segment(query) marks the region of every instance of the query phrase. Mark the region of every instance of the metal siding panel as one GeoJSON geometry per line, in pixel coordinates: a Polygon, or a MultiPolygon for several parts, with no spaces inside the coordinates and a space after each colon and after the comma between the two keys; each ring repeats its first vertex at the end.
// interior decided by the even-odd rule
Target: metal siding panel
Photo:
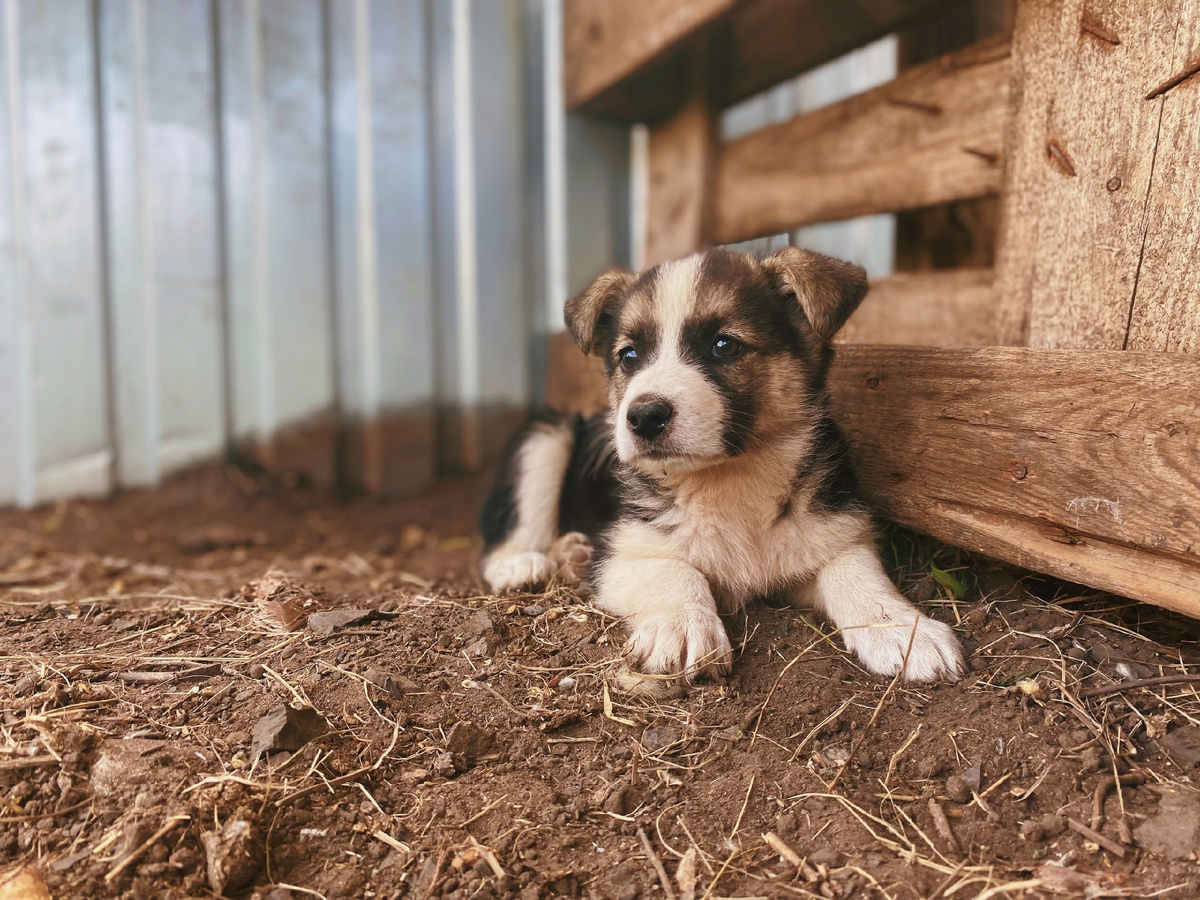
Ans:
{"type": "Polygon", "coordinates": [[[268,227],[267,277],[269,284],[275,423],[280,428],[330,410],[334,403],[328,188],[324,59],[320,0],[263,0],[261,26],[265,142],[270,171],[265,184],[268,227]]]}
{"type": "Polygon", "coordinates": [[[522,55],[519,8],[514,2],[477,2],[472,6],[472,77],[477,209],[478,301],[479,334],[486,337],[478,343],[481,402],[488,404],[523,407],[529,402],[529,363],[533,297],[526,292],[528,249],[525,243],[528,193],[520,129],[523,118],[520,66],[522,55]]]}
{"type": "Polygon", "coordinates": [[[29,369],[27,316],[24,303],[23,276],[25,218],[21,149],[24,145],[20,109],[20,77],[19,8],[17,0],[5,0],[0,13],[0,127],[4,136],[0,143],[0,385],[6,386],[0,392],[0,504],[19,502],[23,505],[31,504],[34,491],[31,410],[31,381],[29,369]]]}
{"type": "Polygon", "coordinates": [[[112,324],[118,478],[126,485],[155,484],[162,473],[218,453],[224,441],[219,266],[217,247],[215,143],[209,7],[207,0],[123,0],[101,6],[100,33],[108,240],[108,267],[112,324]]]}
{"type": "Polygon", "coordinates": [[[263,437],[267,415],[260,398],[260,371],[270,368],[260,365],[259,315],[255,289],[257,247],[255,207],[256,139],[255,112],[260,100],[253,89],[255,57],[251,48],[256,44],[257,26],[250,26],[251,16],[257,21],[257,0],[219,0],[218,13],[220,49],[219,58],[222,106],[222,143],[224,183],[226,286],[229,339],[229,371],[233,438],[242,441],[263,437]]]}
{"type": "Polygon", "coordinates": [[[332,194],[333,268],[335,279],[340,403],[342,410],[353,416],[362,416],[364,412],[359,344],[360,338],[359,291],[357,166],[358,143],[356,38],[356,17],[346,14],[349,5],[343,2],[329,18],[330,31],[327,41],[330,52],[330,173],[332,194]]]}
{"type": "Polygon", "coordinates": [[[432,269],[430,134],[426,105],[429,84],[425,45],[425,4],[420,0],[374,0],[371,6],[371,64],[375,218],[378,252],[380,398],[384,412],[431,406],[435,390],[435,334],[432,269]]]}
{"type": "Polygon", "coordinates": [[[164,473],[220,452],[226,438],[222,373],[222,304],[217,212],[217,174],[211,12],[209,0],[149,0],[147,22],[149,39],[146,59],[147,167],[142,177],[149,207],[148,221],[157,319],[157,346],[161,468],[164,473]]]}
{"type": "Polygon", "coordinates": [[[20,6],[21,79],[25,205],[28,213],[24,267],[33,367],[33,412],[37,452],[36,499],[103,493],[109,488],[112,454],[108,444],[108,431],[99,231],[97,137],[91,7],[76,0],[32,0],[20,6]]]}

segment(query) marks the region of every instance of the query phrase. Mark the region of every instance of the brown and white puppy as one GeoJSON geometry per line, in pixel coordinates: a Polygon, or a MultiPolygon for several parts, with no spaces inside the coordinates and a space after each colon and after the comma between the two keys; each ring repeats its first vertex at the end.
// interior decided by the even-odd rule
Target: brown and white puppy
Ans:
{"type": "Polygon", "coordinates": [[[535,587],[558,576],[586,576],[599,607],[628,620],[630,658],[646,672],[688,676],[725,671],[731,664],[732,648],[720,615],[735,612],[754,596],[786,594],[828,616],[867,670],[922,681],[958,677],[963,665],[959,643],[949,627],[922,615],[891,583],[880,562],[868,511],[858,500],[844,440],[829,414],[825,381],[832,354],[831,339],[867,292],[863,269],[814,253],[788,247],[764,259],[717,249],[658,266],[642,274],[610,271],[566,305],[566,323],[578,346],[606,361],[611,413],[589,420],[563,417],[537,422],[517,440],[485,509],[483,575],[495,591],[535,587]]]}

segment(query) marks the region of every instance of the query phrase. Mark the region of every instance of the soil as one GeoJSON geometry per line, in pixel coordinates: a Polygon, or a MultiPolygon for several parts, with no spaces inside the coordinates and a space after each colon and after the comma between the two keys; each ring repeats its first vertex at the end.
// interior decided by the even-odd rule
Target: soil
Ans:
{"type": "Polygon", "coordinates": [[[971,671],[959,684],[912,687],[868,676],[826,627],[798,610],[757,603],[729,624],[739,656],[730,677],[652,701],[620,693],[622,627],[566,587],[535,595],[489,597],[475,576],[477,479],[451,481],[414,500],[346,499],[221,467],[188,474],[155,491],[0,515],[0,898],[401,897],[874,897],[1198,896],[1200,804],[1193,782],[1200,757],[1200,695],[1180,676],[1197,670],[1196,622],[999,566],[895,528],[881,542],[899,585],[933,614],[955,626],[969,650],[971,671]],[[1173,681],[1089,696],[1087,691],[1157,677],[1173,681]]]}

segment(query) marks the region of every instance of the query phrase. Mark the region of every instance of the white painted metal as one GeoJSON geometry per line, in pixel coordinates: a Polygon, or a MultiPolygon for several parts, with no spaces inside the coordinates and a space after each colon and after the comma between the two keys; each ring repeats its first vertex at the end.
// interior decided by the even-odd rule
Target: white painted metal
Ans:
{"type": "Polygon", "coordinates": [[[468,409],[479,406],[480,392],[476,197],[471,44],[471,0],[452,0],[451,53],[454,136],[453,156],[455,233],[455,294],[457,313],[457,385],[456,400],[468,409]]]}
{"type": "Polygon", "coordinates": [[[117,476],[124,485],[155,484],[163,473],[215,455],[225,445],[221,300],[216,191],[215,90],[210,4],[205,0],[118,0],[100,6],[100,63],[111,354],[117,476]]]}
{"type": "Polygon", "coordinates": [[[104,357],[104,320],[100,245],[93,26],[90,4],[68,2],[9,2],[5,6],[5,57],[9,178],[6,216],[14,243],[6,254],[12,296],[4,303],[16,323],[18,349],[12,354],[15,368],[17,500],[30,503],[59,496],[101,493],[110,487],[111,463],[104,357]]]}
{"type": "Polygon", "coordinates": [[[0,2],[0,504],[100,492],[112,485],[148,485],[191,461],[217,456],[228,442],[269,442],[282,431],[336,411],[356,420],[439,411],[459,446],[451,459],[469,464],[504,438],[494,425],[530,403],[540,333],[561,325],[561,304],[595,269],[627,260],[628,132],[617,126],[565,120],[561,113],[561,0],[12,0],[0,2]]]}

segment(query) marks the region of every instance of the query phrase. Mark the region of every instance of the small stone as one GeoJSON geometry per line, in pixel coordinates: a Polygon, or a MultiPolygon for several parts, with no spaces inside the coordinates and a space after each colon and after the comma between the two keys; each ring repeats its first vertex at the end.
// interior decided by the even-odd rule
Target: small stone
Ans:
{"type": "Polygon", "coordinates": [[[808,862],[815,866],[820,865],[828,868],[837,867],[840,863],[840,855],[836,850],[827,847],[816,850],[808,856],[808,862]]]}
{"type": "Polygon", "coordinates": [[[971,791],[976,792],[980,790],[982,782],[981,764],[976,764],[961,773],[962,780],[971,791]]]}
{"type": "Polygon", "coordinates": [[[523,615],[532,618],[540,617],[545,611],[543,607],[536,605],[529,605],[524,607],[521,611],[523,615]]]}
{"type": "Polygon", "coordinates": [[[682,740],[682,733],[677,727],[667,725],[648,728],[643,734],[641,743],[649,753],[654,754],[659,752],[678,743],[682,740]]]}
{"type": "Polygon", "coordinates": [[[1063,833],[1066,828],[1066,820],[1062,817],[1048,812],[1040,821],[1041,828],[1046,836],[1053,837],[1063,833]]]}
{"type": "Polygon", "coordinates": [[[1159,739],[1158,743],[1180,767],[1186,770],[1200,765],[1200,728],[1192,725],[1185,725],[1173,731],[1159,739]]]}
{"type": "Polygon", "coordinates": [[[264,670],[262,664],[256,662],[250,665],[247,670],[248,677],[256,680],[262,677],[264,670]]]}
{"type": "Polygon", "coordinates": [[[1200,802],[1191,797],[1176,795],[1167,795],[1162,798],[1157,813],[1134,830],[1134,835],[1139,846],[1152,852],[1177,859],[1187,859],[1200,849],[1200,802]]]}
{"type": "Polygon", "coordinates": [[[252,737],[251,759],[257,759],[262,753],[278,750],[296,751],[310,740],[325,733],[327,725],[323,717],[313,708],[280,704],[261,717],[254,727],[252,737]]]}
{"type": "Polygon", "coordinates": [[[469,657],[481,659],[489,657],[493,655],[495,648],[495,641],[493,636],[489,634],[483,635],[472,641],[465,647],[463,652],[469,657]]]}
{"type": "Polygon", "coordinates": [[[473,614],[464,624],[461,630],[462,635],[475,636],[481,636],[494,631],[495,627],[494,621],[489,613],[486,609],[480,609],[473,614]]]}
{"type": "Polygon", "coordinates": [[[946,782],[946,792],[948,796],[953,802],[963,804],[969,802],[972,798],[970,789],[967,785],[963,778],[957,775],[951,775],[946,782]]]}
{"type": "Polygon", "coordinates": [[[1098,771],[1101,766],[1100,749],[1094,745],[1083,748],[1080,754],[1079,764],[1081,771],[1085,773],[1098,771]]]}

